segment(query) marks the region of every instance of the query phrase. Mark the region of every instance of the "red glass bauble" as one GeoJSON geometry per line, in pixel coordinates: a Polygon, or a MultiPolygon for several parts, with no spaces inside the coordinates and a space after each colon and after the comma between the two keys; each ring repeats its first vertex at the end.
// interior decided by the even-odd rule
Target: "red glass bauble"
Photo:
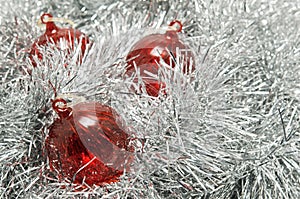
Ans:
{"type": "MultiPolygon", "coordinates": [[[[156,74],[157,76],[159,68],[159,66],[156,64],[141,64],[143,65],[139,65],[138,68],[140,76],[142,79],[145,86],[145,89],[148,95],[156,97],[160,94],[158,93],[165,88],[165,83],[154,78],[149,75],[148,73],[156,74]]],[[[134,67],[128,67],[126,73],[129,76],[136,72],[134,67]]],[[[133,79],[134,83],[138,83],[138,77],[137,77],[133,79]]],[[[164,91],[162,92],[165,94],[166,94],[164,91]]],[[[141,87],[138,89],[141,90],[141,87]]]]}
{"type": "Polygon", "coordinates": [[[41,22],[46,25],[46,29],[45,33],[38,38],[33,44],[29,53],[29,57],[34,67],[38,66],[37,65],[33,57],[36,56],[41,60],[43,56],[41,52],[39,52],[38,46],[46,46],[52,43],[58,48],[60,48],[60,42],[65,41],[66,45],[64,48],[66,48],[69,53],[76,47],[75,44],[81,42],[81,54],[79,58],[79,63],[81,63],[83,55],[84,55],[86,49],[89,42],[89,38],[80,31],[75,29],[69,28],[61,28],[57,27],[53,21],[50,20],[54,17],[50,14],[43,14],[41,17],[41,22]]]}
{"type": "Polygon", "coordinates": [[[132,139],[123,126],[120,116],[110,107],[96,102],[82,102],[77,104],[72,107],[67,107],[67,102],[63,99],[57,99],[53,101],[53,107],[59,116],[49,128],[49,133],[46,139],[45,144],[46,153],[50,163],[50,167],[52,171],[56,171],[59,175],[59,179],[63,181],[68,181],[76,184],[99,185],[118,181],[119,176],[124,172],[124,169],[129,170],[129,165],[133,160],[133,156],[134,148],[131,144],[132,139]]]}
{"type": "MultiPolygon", "coordinates": [[[[182,30],[182,23],[176,20],[170,23],[171,29],[164,34],[154,34],[144,37],[133,46],[126,58],[128,66],[126,70],[126,75],[130,76],[136,72],[135,65],[139,71],[141,77],[145,85],[147,93],[152,96],[157,97],[161,88],[164,88],[164,83],[157,80],[146,73],[151,73],[158,76],[159,67],[163,66],[162,65],[162,61],[170,66],[174,68],[176,64],[177,50],[181,51],[183,60],[182,71],[185,73],[191,72],[195,70],[194,64],[194,56],[189,47],[184,44],[179,38],[177,33],[182,30]],[[175,28],[176,25],[180,27],[175,28]]],[[[139,79],[135,78],[133,82],[137,83],[139,79]]]]}

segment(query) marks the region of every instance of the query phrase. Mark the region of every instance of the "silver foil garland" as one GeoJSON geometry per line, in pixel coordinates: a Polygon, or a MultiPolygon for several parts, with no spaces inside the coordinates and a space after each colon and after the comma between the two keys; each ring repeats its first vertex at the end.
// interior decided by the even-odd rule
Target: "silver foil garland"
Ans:
{"type": "MultiPolygon", "coordinates": [[[[230,198],[300,198],[299,93],[300,39],[299,35],[300,3],[296,1],[199,1],[97,1],[77,0],[63,1],[9,1],[1,0],[2,12],[0,16],[0,97],[0,198],[68,198],[72,197],[91,198],[230,198]],[[52,122],[55,115],[51,109],[50,99],[54,99],[54,90],[50,83],[55,86],[57,94],[70,93],[113,106],[126,122],[145,143],[143,152],[137,151],[135,161],[130,172],[124,174],[119,182],[102,187],[93,187],[75,192],[68,183],[59,182],[56,176],[51,176],[47,160],[43,153],[43,143],[47,134],[47,128],[52,122]],[[189,44],[195,53],[197,70],[189,77],[176,72],[172,77],[163,76],[170,94],[166,97],[152,98],[144,94],[136,95],[129,90],[133,79],[121,79],[126,64],[124,59],[134,43],[144,36],[167,26],[174,18],[183,22],[184,28],[180,39],[189,44]],[[40,61],[37,68],[32,68],[27,53],[31,45],[43,32],[35,23],[43,12],[51,12],[54,16],[68,18],[75,22],[77,28],[89,35],[94,42],[82,65],[78,66],[72,58],[66,60],[64,52],[60,52],[56,49],[44,49],[55,54],[40,61]],[[70,65],[67,69],[62,65],[67,61],[70,65]],[[27,75],[28,69],[32,71],[32,75],[27,75]]],[[[163,74],[169,73],[163,70],[163,74]]]]}

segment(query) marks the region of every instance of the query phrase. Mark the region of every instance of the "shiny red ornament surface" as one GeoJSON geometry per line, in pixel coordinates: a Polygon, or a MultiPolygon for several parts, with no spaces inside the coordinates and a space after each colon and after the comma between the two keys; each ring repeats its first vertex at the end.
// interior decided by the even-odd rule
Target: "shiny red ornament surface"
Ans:
{"type": "Polygon", "coordinates": [[[50,169],[57,172],[61,181],[66,181],[81,185],[85,183],[90,186],[95,185],[103,185],[107,183],[116,182],[123,173],[124,169],[129,170],[129,165],[133,160],[133,156],[134,148],[131,144],[131,140],[130,136],[126,131],[123,125],[120,117],[111,107],[95,102],[82,102],[77,104],[72,107],[67,107],[65,99],[57,99],[53,101],[53,107],[59,116],[49,128],[49,133],[46,139],[45,144],[46,153],[50,163],[50,169]]]}
{"type": "MultiPolygon", "coordinates": [[[[133,46],[126,58],[128,66],[126,70],[126,75],[130,76],[134,73],[136,73],[135,64],[145,85],[146,90],[149,95],[157,97],[161,89],[165,87],[164,82],[161,82],[147,74],[149,72],[155,75],[158,75],[159,67],[161,67],[162,61],[174,68],[176,63],[177,50],[182,51],[183,62],[183,66],[182,70],[184,73],[191,72],[195,70],[195,66],[193,65],[194,57],[188,46],[185,45],[179,38],[177,33],[182,30],[182,23],[176,20],[170,23],[169,26],[174,29],[167,30],[165,34],[154,34],[144,37],[133,46]],[[189,68],[192,64],[191,71],[189,68]],[[175,26],[179,26],[176,28],[175,26]],[[191,60],[193,60],[191,64],[191,60]]],[[[133,82],[137,83],[139,79],[135,78],[133,82]]]]}
{"type": "Polygon", "coordinates": [[[42,53],[39,51],[38,46],[46,46],[50,44],[51,43],[55,44],[57,48],[61,48],[60,47],[59,43],[65,40],[67,46],[66,47],[69,53],[75,48],[75,43],[77,43],[81,42],[81,54],[79,58],[79,63],[81,63],[83,55],[84,55],[86,49],[89,42],[89,38],[80,31],[75,29],[69,28],[61,28],[57,27],[53,21],[50,20],[54,17],[50,14],[47,13],[42,15],[40,19],[42,23],[46,25],[46,29],[45,33],[38,38],[33,44],[29,53],[29,57],[34,67],[38,66],[37,65],[33,57],[36,56],[41,60],[43,57],[42,53]]]}

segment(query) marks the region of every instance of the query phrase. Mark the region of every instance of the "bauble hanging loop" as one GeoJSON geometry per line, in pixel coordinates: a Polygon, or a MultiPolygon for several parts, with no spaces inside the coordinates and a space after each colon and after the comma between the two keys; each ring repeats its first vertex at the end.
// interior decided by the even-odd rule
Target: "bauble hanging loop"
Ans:
{"type": "Polygon", "coordinates": [[[183,27],[182,23],[178,20],[174,20],[171,22],[170,23],[168,27],[170,31],[172,30],[177,32],[181,32],[183,27]]]}
{"type": "Polygon", "coordinates": [[[67,118],[71,114],[72,110],[70,107],[67,107],[67,103],[66,100],[65,100],[61,98],[58,98],[52,101],[52,107],[54,111],[58,114],[61,119],[63,118],[67,118]]]}

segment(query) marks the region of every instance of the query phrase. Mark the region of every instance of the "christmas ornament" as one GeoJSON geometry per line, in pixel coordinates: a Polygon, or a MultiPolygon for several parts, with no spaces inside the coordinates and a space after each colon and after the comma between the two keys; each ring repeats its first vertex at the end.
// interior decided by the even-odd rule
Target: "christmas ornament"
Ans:
{"type": "Polygon", "coordinates": [[[46,139],[45,144],[46,153],[50,163],[50,170],[58,172],[60,180],[69,181],[76,184],[86,184],[90,186],[95,185],[102,185],[106,183],[116,182],[125,169],[129,171],[129,165],[133,160],[133,153],[135,149],[131,144],[131,140],[130,135],[123,129],[127,129],[123,125],[120,117],[111,107],[95,102],[82,102],[78,103],[73,106],[68,105],[65,99],[58,98],[53,101],[53,108],[59,116],[49,128],[49,133],[46,139]]]}
{"type": "MultiPolygon", "coordinates": [[[[42,15],[40,19],[41,23],[46,25],[46,29],[45,33],[38,38],[33,44],[29,53],[29,57],[34,67],[38,66],[37,65],[33,57],[36,56],[41,60],[43,57],[42,53],[39,51],[38,47],[41,46],[46,46],[52,43],[58,48],[62,50],[67,50],[68,54],[72,52],[70,51],[75,49],[75,43],[80,44],[81,46],[81,53],[78,59],[78,62],[81,63],[83,57],[86,49],[89,42],[89,38],[80,31],[75,29],[69,28],[60,28],[55,25],[54,21],[61,21],[64,19],[59,19],[55,18],[50,14],[47,13],[42,15]]],[[[69,22],[71,21],[66,20],[69,22]]]]}
{"type": "MultiPolygon", "coordinates": [[[[145,85],[146,90],[149,95],[157,97],[161,89],[165,87],[165,83],[158,80],[154,78],[149,73],[156,75],[158,75],[159,69],[164,63],[174,68],[176,64],[181,68],[184,73],[188,73],[195,70],[194,61],[194,56],[188,46],[185,45],[179,38],[177,33],[182,31],[182,25],[180,21],[176,20],[169,23],[169,29],[163,34],[152,34],[143,38],[134,45],[127,56],[126,59],[128,66],[126,70],[126,75],[130,76],[136,72],[135,65],[139,71],[141,77],[145,85]],[[178,51],[180,51],[183,59],[182,63],[176,63],[178,51]]],[[[136,84],[139,80],[135,77],[134,81],[136,84]]]]}

